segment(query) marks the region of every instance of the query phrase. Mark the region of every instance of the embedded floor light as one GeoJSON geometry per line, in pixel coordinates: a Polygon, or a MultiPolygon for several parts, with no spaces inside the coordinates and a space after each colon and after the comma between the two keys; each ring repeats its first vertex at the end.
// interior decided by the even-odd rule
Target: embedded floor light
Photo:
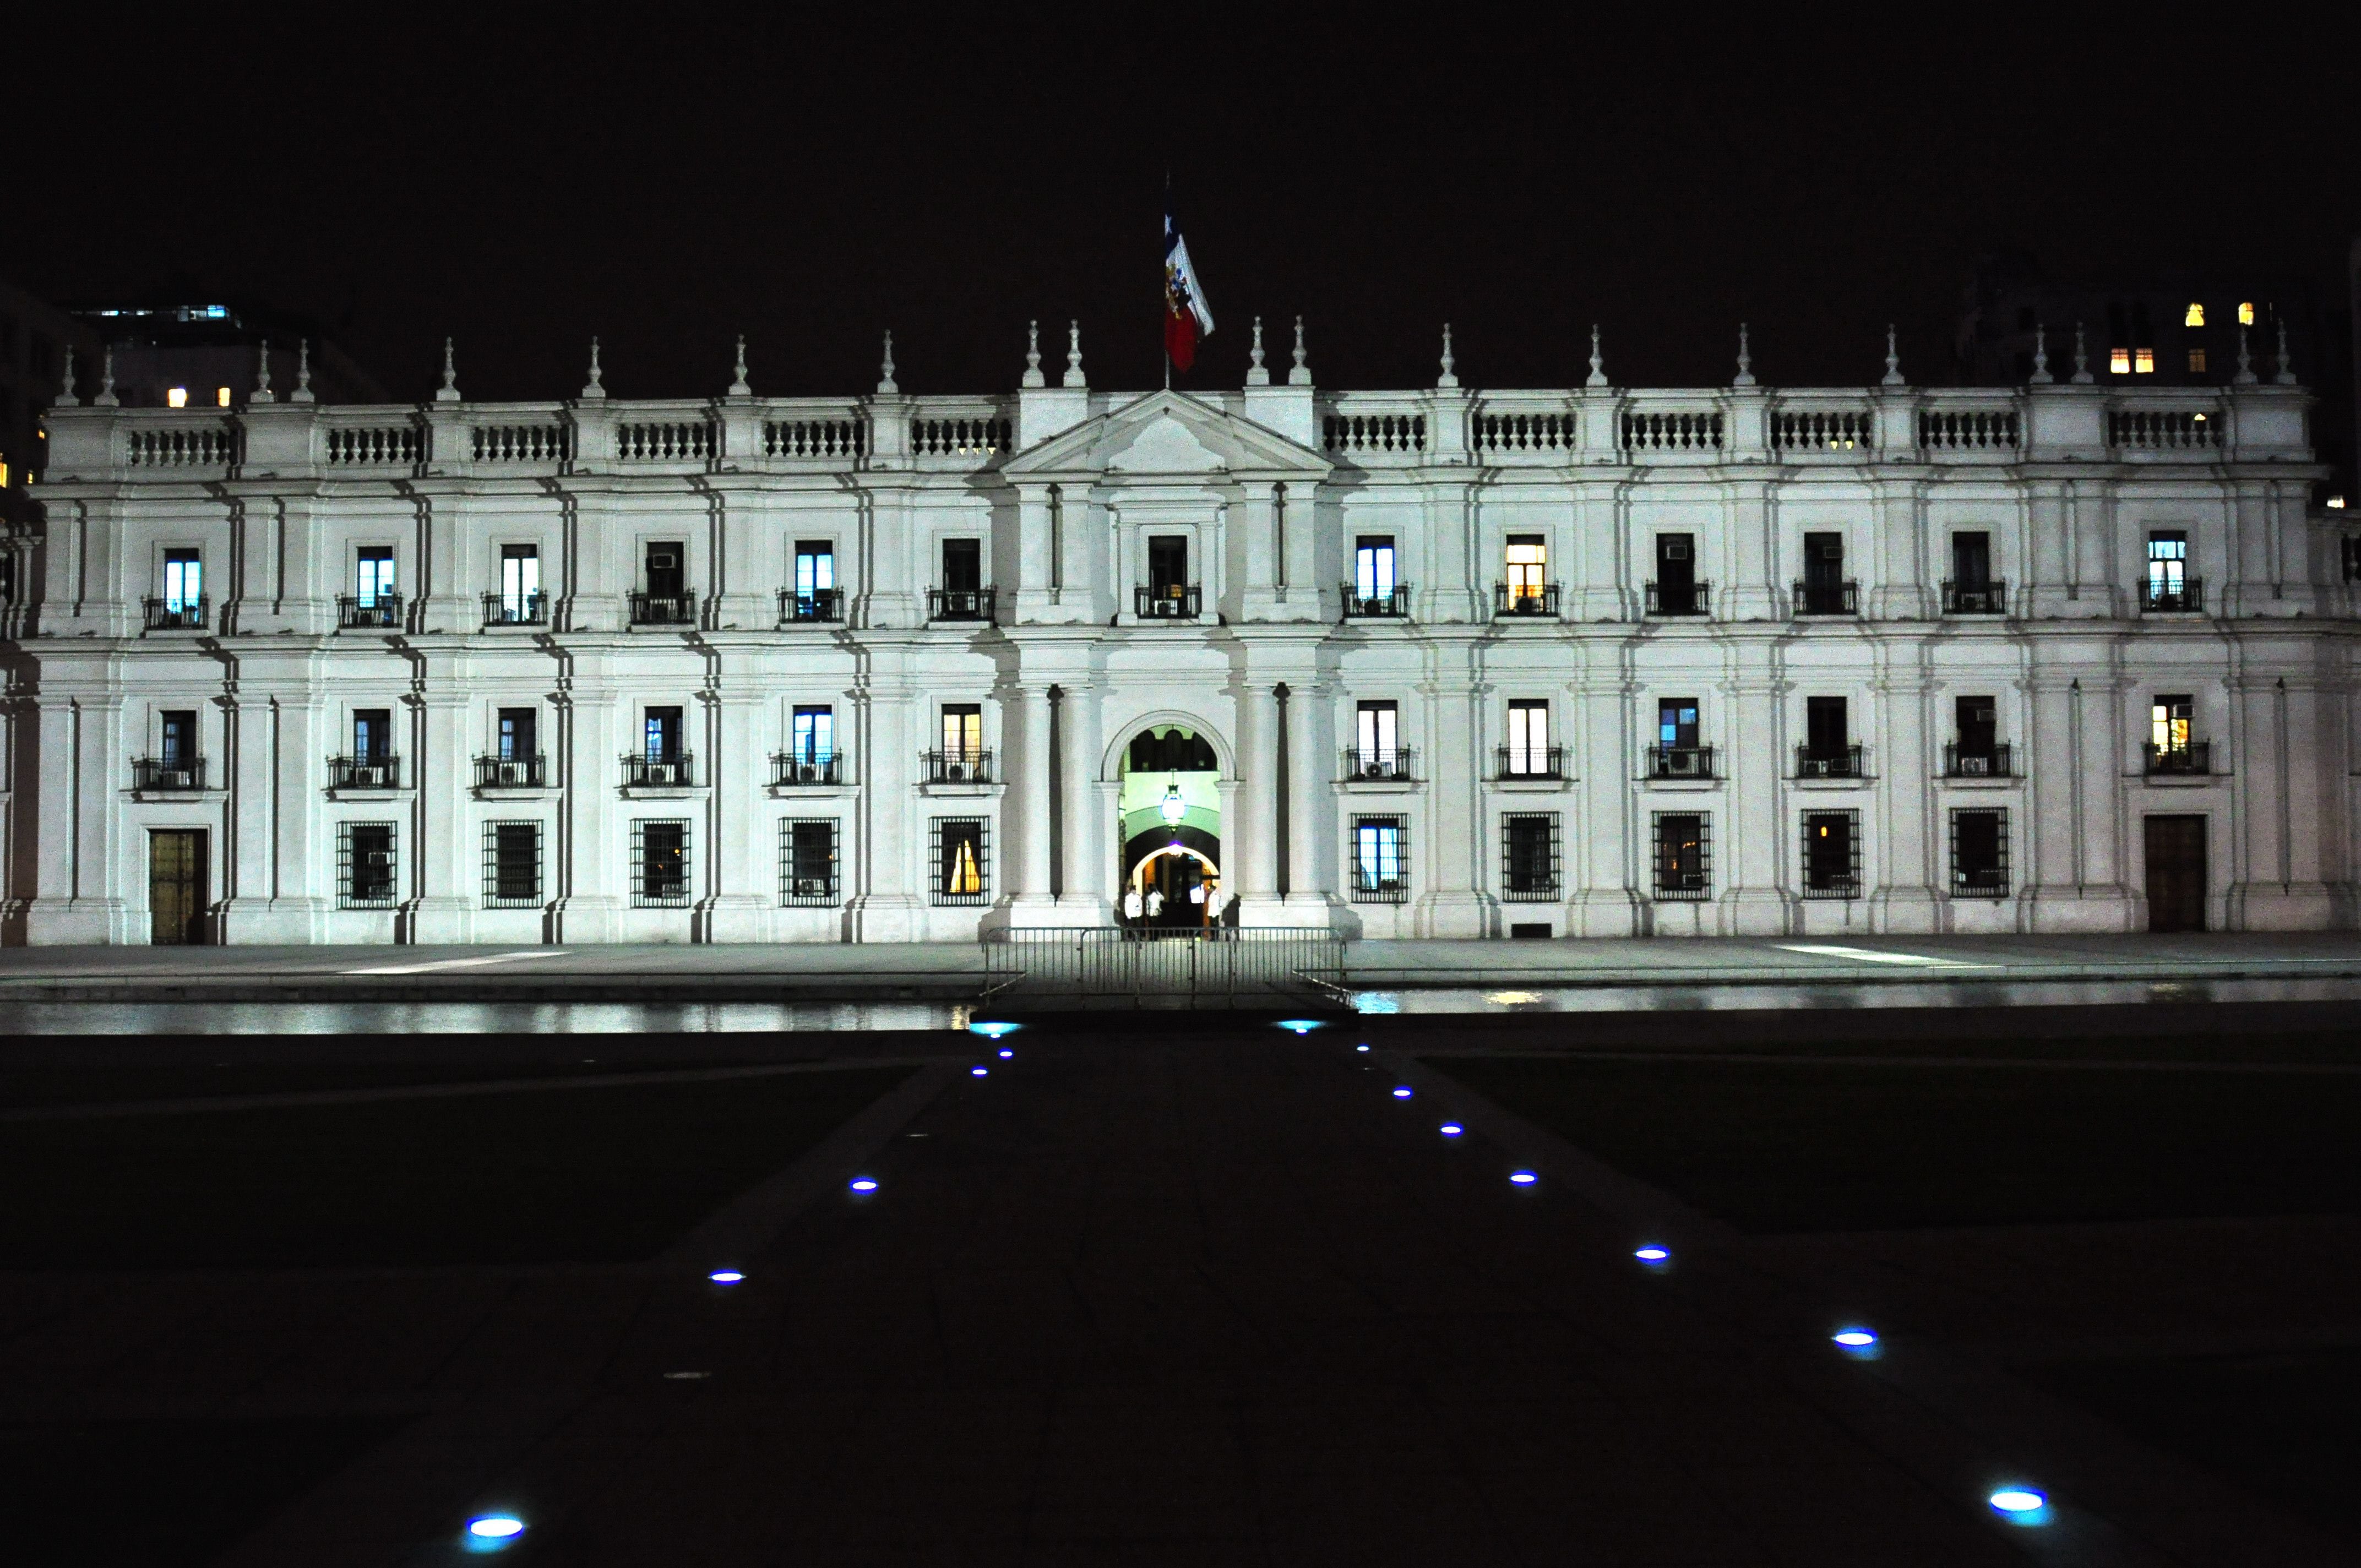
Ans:
{"type": "Polygon", "coordinates": [[[1636,1248],[1632,1255],[1639,1261],[1652,1266],[1661,1266],[1669,1262],[1671,1255],[1667,1249],[1660,1245],[1650,1245],[1636,1248]]]}
{"type": "Polygon", "coordinates": [[[1357,1053],[1367,1053],[1371,1049],[1370,1046],[1366,1043],[1356,1045],[1356,1049],[1357,1053]]]}
{"type": "Polygon", "coordinates": [[[494,1514],[476,1517],[468,1521],[466,1528],[469,1551],[479,1552],[500,1551],[511,1544],[525,1531],[524,1522],[511,1516],[494,1514]]]}
{"type": "Polygon", "coordinates": [[[988,1068],[979,1065],[971,1069],[972,1076],[983,1077],[988,1075],[988,1068]]]}
{"type": "Polygon", "coordinates": [[[1014,1054],[1013,1049],[1004,1048],[996,1053],[1001,1059],[1012,1059],[1014,1054]]]}
{"type": "Polygon", "coordinates": [[[2012,1523],[2028,1525],[2046,1523],[2049,1518],[2048,1500],[2044,1493],[2029,1486],[2013,1486],[1996,1489],[1988,1497],[1989,1505],[2012,1523]]]}
{"type": "Polygon", "coordinates": [[[1832,1342],[1846,1354],[1858,1359],[1875,1358],[1882,1347],[1880,1337],[1872,1331],[1863,1327],[1853,1326],[1843,1329],[1832,1335],[1832,1342]]]}
{"type": "Polygon", "coordinates": [[[1393,1097],[1399,1100],[1412,1098],[1412,1090],[1407,1086],[1398,1086],[1391,1092],[1393,1097]]]}
{"type": "Polygon", "coordinates": [[[1440,1134],[1446,1137],[1456,1137],[1463,1134],[1464,1128],[1461,1124],[1455,1123],[1445,1123],[1441,1125],[1439,1129],[1440,1134]]]}
{"type": "Polygon", "coordinates": [[[708,1277],[710,1282],[724,1286],[731,1286],[743,1281],[745,1277],[741,1271],[725,1268],[709,1273],[708,1277]]]}
{"type": "Polygon", "coordinates": [[[850,1184],[851,1190],[862,1193],[873,1192],[878,1189],[878,1183],[874,1179],[863,1177],[853,1179],[850,1184]]]}
{"type": "Polygon", "coordinates": [[[1305,1019],[1284,1019],[1278,1022],[1278,1026],[1290,1031],[1301,1036],[1323,1025],[1323,1021],[1305,1019]]]}
{"type": "Polygon", "coordinates": [[[1521,1186],[1529,1186],[1537,1182],[1538,1179],[1534,1172],[1527,1170],[1519,1170],[1511,1173],[1509,1179],[1512,1183],[1521,1186]]]}
{"type": "Polygon", "coordinates": [[[997,1021],[972,1022],[968,1027],[969,1031],[996,1040],[1019,1030],[1023,1025],[1012,1022],[997,1021]]]}

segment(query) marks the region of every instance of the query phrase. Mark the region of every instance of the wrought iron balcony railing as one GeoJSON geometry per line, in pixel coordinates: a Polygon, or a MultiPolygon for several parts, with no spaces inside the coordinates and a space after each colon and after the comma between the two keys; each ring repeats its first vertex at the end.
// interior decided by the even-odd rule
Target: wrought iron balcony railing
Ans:
{"type": "Polygon", "coordinates": [[[1559,614],[1560,586],[1556,583],[1517,585],[1495,583],[1495,616],[1554,618],[1559,614]]]}
{"type": "Polygon", "coordinates": [[[1839,583],[1815,584],[1798,580],[1793,584],[1794,613],[1798,616],[1848,616],[1858,614],[1858,582],[1848,578],[1839,583]]]}
{"type": "Polygon", "coordinates": [[[1711,779],[1716,777],[1716,748],[1711,745],[1677,746],[1652,745],[1647,750],[1648,777],[1664,779],[1711,779]]]}
{"type": "Polygon", "coordinates": [[[205,789],[206,759],[201,757],[163,759],[148,757],[133,760],[133,789],[141,793],[195,793],[205,789]]]}
{"type": "Polygon", "coordinates": [[[538,752],[528,756],[505,758],[492,755],[480,755],[475,759],[477,787],[489,789],[536,788],[546,786],[545,757],[538,752]]]}
{"type": "Polygon", "coordinates": [[[1412,780],[1415,774],[1415,747],[1367,748],[1345,748],[1343,756],[1343,776],[1345,782],[1405,782],[1412,780]]]}
{"type": "Polygon", "coordinates": [[[1796,747],[1795,775],[1796,779],[1839,778],[1861,778],[1864,773],[1863,747],[1859,742],[1831,747],[1817,747],[1804,742],[1796,747]]]}
{"type": "Polygon", "coordinates": [[[201,595],[193,600],[169,601],[163,598],[151,597],[143,599],[144,625],[146,630],[203,630],[209,624],[209,596],[201,595]]]}
{"type": "Polygon", "coordinates": [[[488,627],[500,626],[545,626],[549,620],[547,596],[540,591],[519,594],[487,593],[483,597],[483,624],[488,627]]]}
{"type": "Polygon", "coordinates": [[[994,621],[996,590],[992,588],[964,589],[928,589],[928,619],[931,621],[972,622],[991,623],[994,621]]]}
{"type": "Polygon", "coordinates": [[[1942,609],[1945,615],[2002,615],[2005,613],[2006,585],[2004,581],[1993,580],[1977,584],[1962,584],[1946,579],[1942,584],[1942,609]]]}
{"type": "Polygon", "coordinates": [[[1702,617],[1708,613],[1710,582],[1699,581],[1685,585],[1651,582],[1646,583],[1646,614],[1650,616],[1673,617],[1702,617]]]}
{"type": "Polygon", "coordinates": [[[1382,593],[1364,594],[1356,584],[1348,582],[1341,586],[1340,593],[1345,619],[1405,619],[1410,614],[1410,584],[1399,581],[1382,593]]]}
{"type": "Polygon", "coordinates": [[[1976,750],[1964,750],[1957,741],[1945,744],[1943,755],[1943,773],[1946,777],[1987,777],[2004,778],[2015,776],[2012,743],[1999,742],[1976,750]]]}
{"type": "Polygon", "coordinates": [[[401,596],[391,594],[380,594],[366,603],[356,596],[338,596],[338,625],[340,630],[374,629],[399,630],[403,622],[401,596]]]}
{"type": "Polygon", "coordinates": [[[1135,615],[1141,619],[1194,619],[1200,614],[1201,586],[1174,584],[1160,587],[1135,587],[1135,615]]]}
{"type": "Polygon", "coordinates": [[[2149,775],[2208,775],[2213,772],[2211,762],[2211,743],[2207,740],[2191,740],[2179,746],[2160,747],[2151,742],[2144,744],[2145,773],[2149,775]]]}
{"type": "Polygon", "coordinates": [[[2185,613],[2202,612],[2203,600],[2202,577],[2186,576],[2175,586],[2149,579],[2141,584],[2141,608],[2144,613],[2185,613]]]}
{"type": "Polygon", "coordinates": [[[842,589],[829,588],[805,593],[785,588],[778,593],[780,624],[840,622],[842,619],[842,589]]]}
{"type": "Polygon", "coordinates": [[[335,756],[328,759],[328,788],[335,790],[389,790],[400,788],[401,769],[399,758],[390,753],[360,756],[335,756]]]}
{"type": "Polygon", "coordinates": [[[840,751],[815,752],[785,751],[772,754],[773,785],[777,786],[817,786],[840,784],[844,777],[845,753],[840,751]]]}
{"type": "Polygon", "coordinates": [[[1554,745],[1534,746],[1504,745],[1496,748],[1496,779],[1559,779],[1563,777],[1563,747],[1554,745]]]}
{"type": "Polygon", "coordinates": [[[623,788],[674,788],[693,786],[694,781],[693,753],[685,751],[667,754],[654,755],[626,753],[620,757],[623,788]]]}
{"type": "Polygon", "coordinates": [[[982,784],[993,782],[994,774],[994,754],[990,749],[950,751],[931,751],[923,754],[924,777],[931,784],[982,784]]]}
{"type": "Polygon", "coordinates": [[[635,591],[628,594],[630,624],[636,626],[693,626],[697,619],[697,598],[690,594],[661,595],[635,591]]]}

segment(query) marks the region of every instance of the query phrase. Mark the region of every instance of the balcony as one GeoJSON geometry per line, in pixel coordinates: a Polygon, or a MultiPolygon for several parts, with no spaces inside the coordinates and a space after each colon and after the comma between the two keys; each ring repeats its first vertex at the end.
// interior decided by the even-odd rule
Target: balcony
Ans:
{"type": "Polygon", "coordinates": [[[1410,584],[1399,582],[1384,592],[1364,595],[1356,584],[1347,582],[1339,586],[1344,619],[1407,619],[1410,612],[1410,584]]]}
{"type": "Polygon", "coordinates": [[[399,758],[389,754],[357,756],[340,756],[328,758],[328,788],[333,791],[390,791],[401,788],[399,758]]]}
{"type": "Polygon", "coordinates": [[[2144,744],[2145,773],[2148,776],[2206,776],[2212,773],[2210,740],[2191,740],[2178,746],[2160,747],[2151,742],[2144,744]]]}
{"type": "Polygon", "coordinates": [[[1653,745],[1647,749],[1648,777],[1655,779],[1684,779],[1710,780],[1716,777],[1716,748],[1710,745],[1671,746],[1653,745]]]}
{"type": "Polygon", "coordinates": [[[802,753],[789,751],[772,754],[773,787],[808,787],[839,785],[843,782],[845,755],[842,751],[802,753]]]}
{"type": "Polygon", "coordinates": [[[629,623],[633,626],[694,626],[697,620],[697,600],[695,596],[686,594],[653,594],[634,591],[629,594],[629,623]]]}
{"type": "Polygon", "coordinates": [[[1563,778],[1563,746],[1510,746],[1496,747],[1496,780],[1559,780],[1563,778]]]}
{"type": "Polygon", "coordinates": [[[1816,584],[1798,580],[1793,584],[1794,613],[1797,616],[1850,616],[1858,614],[1858,582],[1848,578],[1840,582],[1816,584]]]}
{"type": "Polygon", "coordinates": [[[2202,579],[2190,576],[2181,579],[2176,584],[2149,579],[2140,586],[2142,613],[2202,613],[2202,579]]]}
{"type": "Polygon", "coordinates": [[[781,625],[838,623],[842,621],[842,590],[829,588],[804,593],[782,589],[778,595],[778,620],[781,625]]]}
{"type": "Polygon", "coordinates": [[[1708,613],[1710,583],[1702,581],[1686,584],[1663,584],[1650,580],[1645,586],[1645,613],[1652,617],[1703,617],[1708,613]]]}
{"type": "Polygon", "coordinates": [[[338,596],[338,630],[400,630],[403,623],[402,600],[399,595],[381,594],[366,603],[355,596],[338,596]]]}
{"type": "Polygon", "coordinates": [[[547,597],[538,590],[514,594],[489,593],[483,596],[483,625],[487,627],[511,626],[546,626],[549,620],[547,597]]]}
{"type": "Polygon", "coordinates": [[[1415,772],[1415,749],[1409,747],[1362,749],[1347,748],[1343,754],[1343,780],[1348,783],[1411,782],[1415,772]]]}
{"type": "Polygon", "coordinates": [[[992,623],[995,618],[995,588],[929,589],[927,594],[928,620],[938,622],[963,622],[992,623]]]}
{"type": "Polygon", "coordinates": [[[138,793],[196,793],[205,790],[206,761],[203,757],[170,759],[138,758],[133,761],[133,790],[138,793]]]}
{"type": "Polygon", "coordinates": [[[972,750],[928,751],[923,754],[923,777],[927,783],[938,784],[980,784],[994,782],[994,754],[989,749],[972,750]]]}
{"type": "Polygon", "coordinates": [[[1864,776],[1863,748],[1859,742],[1831,747],[1805,744],[1797,745],[1795,777],[1798,780],[1828,779],[1858,779],[1864,776]]]}
{"type": "Polygon", "coordinates": [[[480,789],[531,789],[546,787],[545,756],[536,753],[529,756],[507,758],[489,755],[475,758],[476,786],[480,789]]]}
{"type": "Polygon", "coordinates": [[[1995,580],[1965,586],[1948,579],[1942,583],[1942,612],[1946,615],[2005,615],[2005,582],[1995,580]]]}
{"type": "Polygon", "coordinates": [[[1943,755],[1943,776],[1950,778],[2010,778],[2015,776],[2012,744],[2000,741],[1976,750],[1963,750],[1958,742],[1945,744],[1943,755]]]}
{"type": "Polygon", "coordinates": [[[1201,588],[1199,585],[1174,584],[1154,588],[1144,586],[1135,587],[1135,616],[1143,620],[1190,620],[1199,617],[1201,605],[1201,588]]]}
{"type": "Polygon", "coordinates": [[[625,754],[620,757],[623,787],[627,789],[666,789],[694,787],[693,752],[681,751],[665,755],[625,754]]]}
{"type": "Polygon", "coordinates": [[[207,628],[209,618],[209,596],[200,596],[193,600],[170,601],[158,598],[148,598],[143,600],[145,630],[149,631],[170,630],[201,630],[207,628]]]}
{"type": "Polygon", "coordinates": [[[1499,617],[1556,618],[1559,614],[1559,585],[1553,583],[1543,585],[1513,585],[1496,583],[1494,612],[1499,617]]]}

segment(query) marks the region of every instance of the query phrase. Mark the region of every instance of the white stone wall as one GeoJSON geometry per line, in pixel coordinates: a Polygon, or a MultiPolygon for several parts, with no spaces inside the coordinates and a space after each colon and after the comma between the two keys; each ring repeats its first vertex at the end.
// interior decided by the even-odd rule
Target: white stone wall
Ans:
{"type": "Polygon", "coordinates": [[[149,829],[206,828],[215,938],[232,942],[907,940],[965,938],[995,925],[1103,925],[1117,893],[1116,757],[1144,723],[1180,722],[1204,733],[1223,764],[1223,875],[1249,925],[1315,925],[1373,937],[1499,935],[1521,921],[1587,936],[2140,929],[2147,920],[2142,817],[2163,811],[2207,817],[2210,927],[2312,929],[2354,923],[2355,611],[2339,512],[2312,512],[2302,389],[2026,389],[1328,393],[1300,384],[1202,396],[1029,388],[1013,397],[336,407],[260,403],[235,412],[53,409],[42,536],[17,543],[39,600],[12,616],[5,932],[33,943],[148,941],[149,829]],[[1851,898],[1802,897],[1802,813],[1859,812],[1862,884],[1851,898]],[[2007,809],[2009,894],[1952,895],[1948,814],[2007,809]],[[1708,897],[1660,898],[1650,875],[1654,814],[1695,811],[1712,824],[1708,897]],[[838,824],[840,901],[818,909],[782,903],[782,822],[838,824]],[[395,825],[398,894],[390,908],[341,907],[338,833],[353,822],[395,825]],[[1505,898],[1502,816],[1558,814],[1560,892],[1542,902],[1505,898]],[[1710,782],[1647,777],[1658,698],[1694,696],[1721,767],[1710,782]],[[1958,696],[1992,695],[2015,776],[1946,779],[1939,764],[1958,696]],[[688,823],[690,888],[685,906],[642,907],[631,875],[635,821],[688,823]],[[1861,779],[1795,778],[1807,696],[1842,696],[1868,762],[1861,779]],[[324,760],[346,750],[355,707],[394,713],[401,788],[331,792],[324,760]],[[1410,886],[1400,903],[1359,902],[1350,887],[1353,818],[1406,819],[1410,886]],[[1341,782],[1360,701],[1393,700],[1418,764],[1409,781],[1341,782]],[[990,885],[980,905],[939,902],[928,851],[936,818],[988,823],[990,885]],[[692,784],[627,791],[620,768],[651,704],[684,708],[692,784]],[[1342,618],[1355,539],[1391,534],[1412,605],[1407,619],[1342,618]],[[833,706],[845,776],[830,786],[772,784],[797,703],[833,706]],[[543,896],[530,908],[489,906],[486,825],[540,824],[543,896]],[[2140,750],[2155,694],[2191,694],[2211,773],[2149,777],[2140,750]],[[1148,535],[1186,535],[1203,613],[1191,622],[1140,620],[1148,535]],[[1940,594],[1954,531],[1989,532],[2006,616],[1945,616],[1940,594]],[[631,626],[626,609],[650,542],[683,545],[694,626],[631,626]],[[928,621],[945,538],[978,539],[996,623],[928,621]],[[538,710],[545,787],[476,787],[501,707],[538,710]],[[199,713],[205,789],[134,791],[165,710],[199,713]],[[338,630],[336,602],[364,546],[394,550],[401,625],[338,630]],[[843,621],[779,625],[797,540],[833,542],[843,621]],[[147,630],[141,610],[173,548],[201,552],[210,605],[201,630],[147,630]],[[943,702],[982,705],[991,783],[926,783],[943,702]],[[1708,617],[1647,616],[1656,533],[1694,534],[1708,617]],[[1859,615],[1795,617],[1805,533],[1839,533],[1859,615]],[[2202,614],[2142,613],[2147,532],[2185,529],[2202,614]],[[1562,779],[1496,779],[1510,701],[1547,702],[1562,779]],[[1558,615],[1495,614],[1509,535],[1545,538],[1558,615]],[[548,625],[485,626],[507,543],[538,546],[548,625]]]}

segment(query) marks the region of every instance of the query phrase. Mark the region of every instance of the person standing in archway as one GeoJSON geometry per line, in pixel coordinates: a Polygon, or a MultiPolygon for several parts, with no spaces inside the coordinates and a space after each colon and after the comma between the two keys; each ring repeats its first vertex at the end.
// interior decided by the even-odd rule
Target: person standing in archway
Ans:
{"type": "Polygon", "coordinates": [[[1146,895],[1145,909],[1148,923],[1152,926],[1161,925],[1165,900],[1160,885],[1151,884],[1146,895]]]}
{"type": "Polygon", "coordinates": [[[1141,924],[1145,905],[1139,887],[1135,883],[1127,889],[1123,899],[1122,911],[1126,927],[1136,935],[1141,924]]]}

